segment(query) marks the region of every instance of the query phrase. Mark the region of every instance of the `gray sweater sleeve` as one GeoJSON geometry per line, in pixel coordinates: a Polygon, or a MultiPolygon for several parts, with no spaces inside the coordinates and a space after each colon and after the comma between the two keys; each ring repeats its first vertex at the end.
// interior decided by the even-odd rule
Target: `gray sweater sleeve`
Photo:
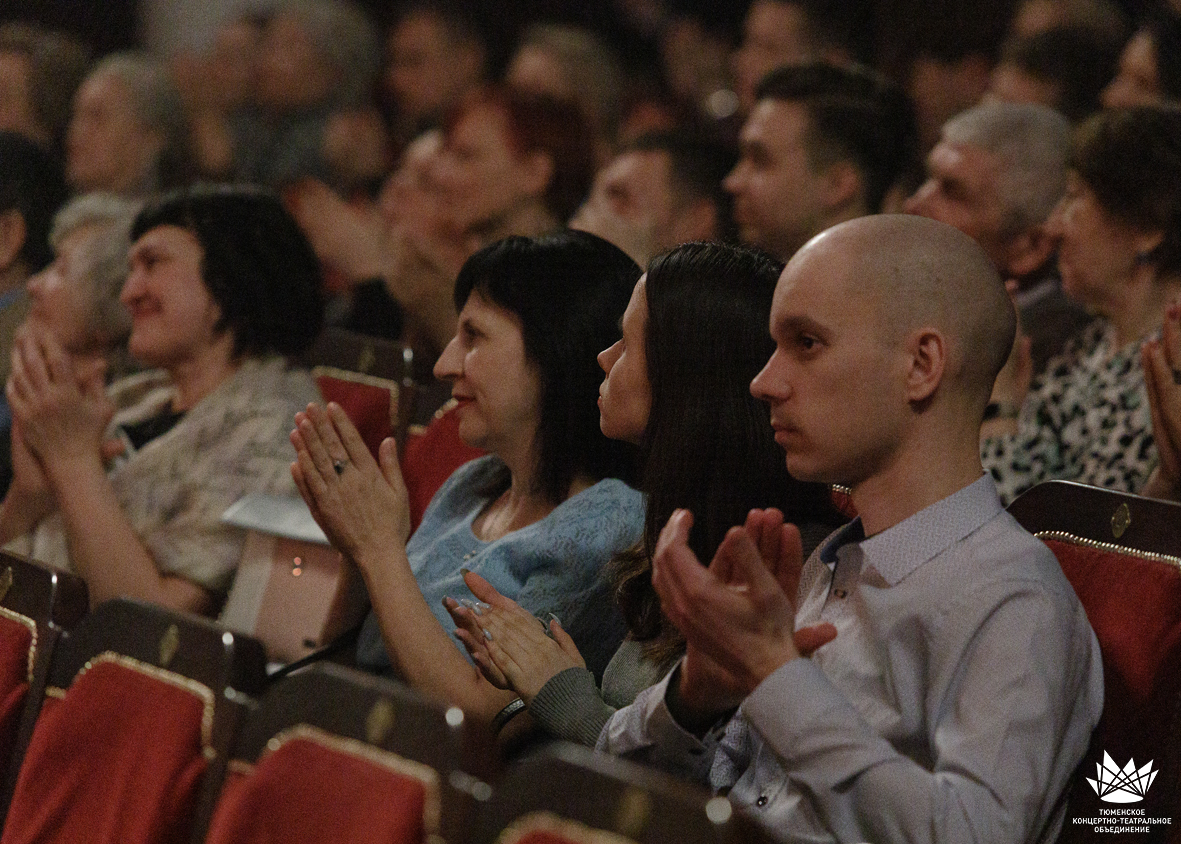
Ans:
{"type": "Polygon", "coordinates": [[[583,668],[571,667],[558,673],[545,684],[529,705],[529,711],[542,727],[555,737],[588,746],[594,747],[604,726],[616,710],[604,702],[591,672],[583,668]]]}

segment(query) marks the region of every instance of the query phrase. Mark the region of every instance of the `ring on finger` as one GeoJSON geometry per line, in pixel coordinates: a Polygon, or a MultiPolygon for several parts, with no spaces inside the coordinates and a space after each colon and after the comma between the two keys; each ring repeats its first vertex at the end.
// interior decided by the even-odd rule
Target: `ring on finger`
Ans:
{"type": "Polygon", "coordinates": [[[334,460],[332,464],[334,471],[338,476],[342,475],[348,464],[348,460],[334,460]]]}

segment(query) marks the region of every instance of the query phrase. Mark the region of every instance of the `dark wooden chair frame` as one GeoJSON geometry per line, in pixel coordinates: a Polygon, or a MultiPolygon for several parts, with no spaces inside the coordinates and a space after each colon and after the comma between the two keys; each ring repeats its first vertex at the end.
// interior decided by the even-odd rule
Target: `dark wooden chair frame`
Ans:
{"type": "Polygon", "coordinates": [[[546,813],[594,829],[608,831],[643,844],[769,844],[773,839],[751,820],[738,814],[726,798],[711,796],[706,790],[651,769],[565,742],[554,742],[515,763],[495,786],[492,799],[483,805],[471,829],[468,844],[493,844],[507,827],[537,813],[546,813]]]}

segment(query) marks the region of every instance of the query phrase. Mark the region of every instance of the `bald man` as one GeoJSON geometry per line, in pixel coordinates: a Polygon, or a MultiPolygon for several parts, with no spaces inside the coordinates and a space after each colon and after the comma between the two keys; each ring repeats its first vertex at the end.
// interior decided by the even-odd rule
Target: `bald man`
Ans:
{"type": "Polygon", "coordinates": [[[1051,552],[1007,515],[979,461],[978,434],[991,385],[1010,348],[1016,318],[992,263],[974,240],[947,225],[918,217],[876,216],[843,223],[809,241],[786,266],[775,293],[770,320],[776,350],[751,389],[770,404],[772,426],[794,477],[849,485],[859,518],[829,538],[801,568],[799,534],[774,511],[757,511],[727,536],[707,570],[686,544],[692,516],[679,510],[661,533],[652,573],[664,610],[687,638],[687,654],[670,675],[612,718],[599,740],[600,748],[703,776],[779,837],[794,841],[950,842],[1051,840],[1064,815],[1063,792],[1103,708],[1099,648],[1084,613],[1051,552]]]}

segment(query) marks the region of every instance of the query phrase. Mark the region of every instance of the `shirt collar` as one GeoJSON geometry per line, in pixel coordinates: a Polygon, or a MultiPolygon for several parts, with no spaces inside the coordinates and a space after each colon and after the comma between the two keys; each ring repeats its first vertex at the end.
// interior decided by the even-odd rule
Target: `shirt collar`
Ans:
{"type": "Polygon", "coordinates": [[[876,535],[865,539],[860,517],[832,536],[820,550],[820,560],[831,567],[848,554],[861,555],[861,570],[870,565],[890,586],[894,586],[924,563],[973,532],[993,518],[1003,509],[992,476],[985,474],[976,481],[876,535]]]}

